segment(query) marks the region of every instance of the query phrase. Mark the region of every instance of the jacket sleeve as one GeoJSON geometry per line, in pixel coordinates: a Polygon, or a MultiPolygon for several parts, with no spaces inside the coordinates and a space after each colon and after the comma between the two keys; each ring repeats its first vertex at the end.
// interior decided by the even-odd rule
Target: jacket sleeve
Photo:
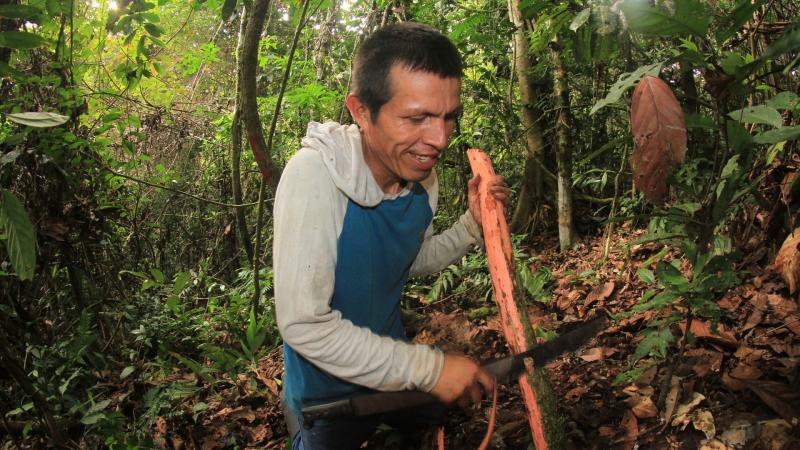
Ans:
{"type": "MultiPolygon", "coordinates": [[[[433,235],[433,225],[429,226],[425,233],[425,237],[420,250],[410,270],[410,277],[426,275],[440,271],[457,261],[469,251],[474,244],[482,243],[482,236],[480,227],[468,210],[447,230],[437,235],[433,235]]],[[[434,171],[431,177],[422,182],[423,187],[427,190],[429,196],[431,208],[435,216],[438,203],[438,182],[434,171]]]]}
{"type": "Polygon", "coordinates": [[[334,286],[337,239],[344,209],[339,207],[346,200],[332,182],[317,152],[300,150],[283,171],[275,199],[273,258],[277,319],[280,332],[285,342],[306,359],[328,373],[349,382],[384,391],[415,389],[429,391],[439,379],[444,359],[442,352],[423,345],[406,343],[372,333],[369,329],[356,326],[330,307],[334,286]]]}

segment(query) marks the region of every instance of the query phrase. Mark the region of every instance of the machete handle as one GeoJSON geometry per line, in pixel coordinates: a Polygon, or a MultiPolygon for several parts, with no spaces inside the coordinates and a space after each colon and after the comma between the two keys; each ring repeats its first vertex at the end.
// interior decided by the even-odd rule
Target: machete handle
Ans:
{"type": "Polygon", "coordinates": [[[301,411],[304,424],[311,426],[315,420],[324,419],[332,419],[342,417],[361,417],[404,409],[438,402],[438,398],[426,392],[416,391],[399,391],[395,392],[379,392],[357,396],[332,402],[303,407],[301,411]]]}

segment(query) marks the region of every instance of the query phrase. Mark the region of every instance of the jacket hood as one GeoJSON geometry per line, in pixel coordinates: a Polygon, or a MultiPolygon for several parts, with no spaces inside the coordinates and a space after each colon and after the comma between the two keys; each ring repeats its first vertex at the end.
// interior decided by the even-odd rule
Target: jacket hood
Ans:
{"type": "Polygon", "coordinates": [[[333,122],[320,123],[316,122],[310,122],[307,129],[306,135],[302,140],[302,147],[318,151],[335,185],[350,199],[361,206],[370,207],[375,206],[383,200],[396,197],[405,193],[406,189],[395,195],[388,195],[384,193],[375,180],[363,157],[361,134],[357,125],[343,125],[333,122]]]}

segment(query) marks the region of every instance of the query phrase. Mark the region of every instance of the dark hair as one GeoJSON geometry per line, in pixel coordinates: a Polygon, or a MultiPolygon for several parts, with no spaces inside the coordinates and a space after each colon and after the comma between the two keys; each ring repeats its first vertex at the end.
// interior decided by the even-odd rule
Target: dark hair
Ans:
{"type": "Polygon", "coordinates": [[[459,52],[449,39],[433,27],[417,23],[406,22],[388,25],[377,30],[364,41],[357,53],[354,65],[354,92],[369,109],[372,120],[376,120],[380,109],[392,97],[390,71],[395,64],[399,64],[412,71],[424,71],[446,78],[460,78],[462,74],[462,62],[459,52]]]}

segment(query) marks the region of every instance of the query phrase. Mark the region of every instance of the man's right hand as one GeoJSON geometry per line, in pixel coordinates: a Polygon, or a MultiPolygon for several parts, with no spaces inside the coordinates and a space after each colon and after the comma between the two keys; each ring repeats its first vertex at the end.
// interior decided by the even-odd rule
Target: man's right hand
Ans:
{"type": "Polygon", "coordinates": [[[454,354],[445,354],[444,366],[438,381],[430,392],[445,404],[456,403],[460,406],[465,408],[472,404],[479,404],[485,392],[491,392],[494,387],[495,380],[476,363],[465,356],[454,354]]]}

